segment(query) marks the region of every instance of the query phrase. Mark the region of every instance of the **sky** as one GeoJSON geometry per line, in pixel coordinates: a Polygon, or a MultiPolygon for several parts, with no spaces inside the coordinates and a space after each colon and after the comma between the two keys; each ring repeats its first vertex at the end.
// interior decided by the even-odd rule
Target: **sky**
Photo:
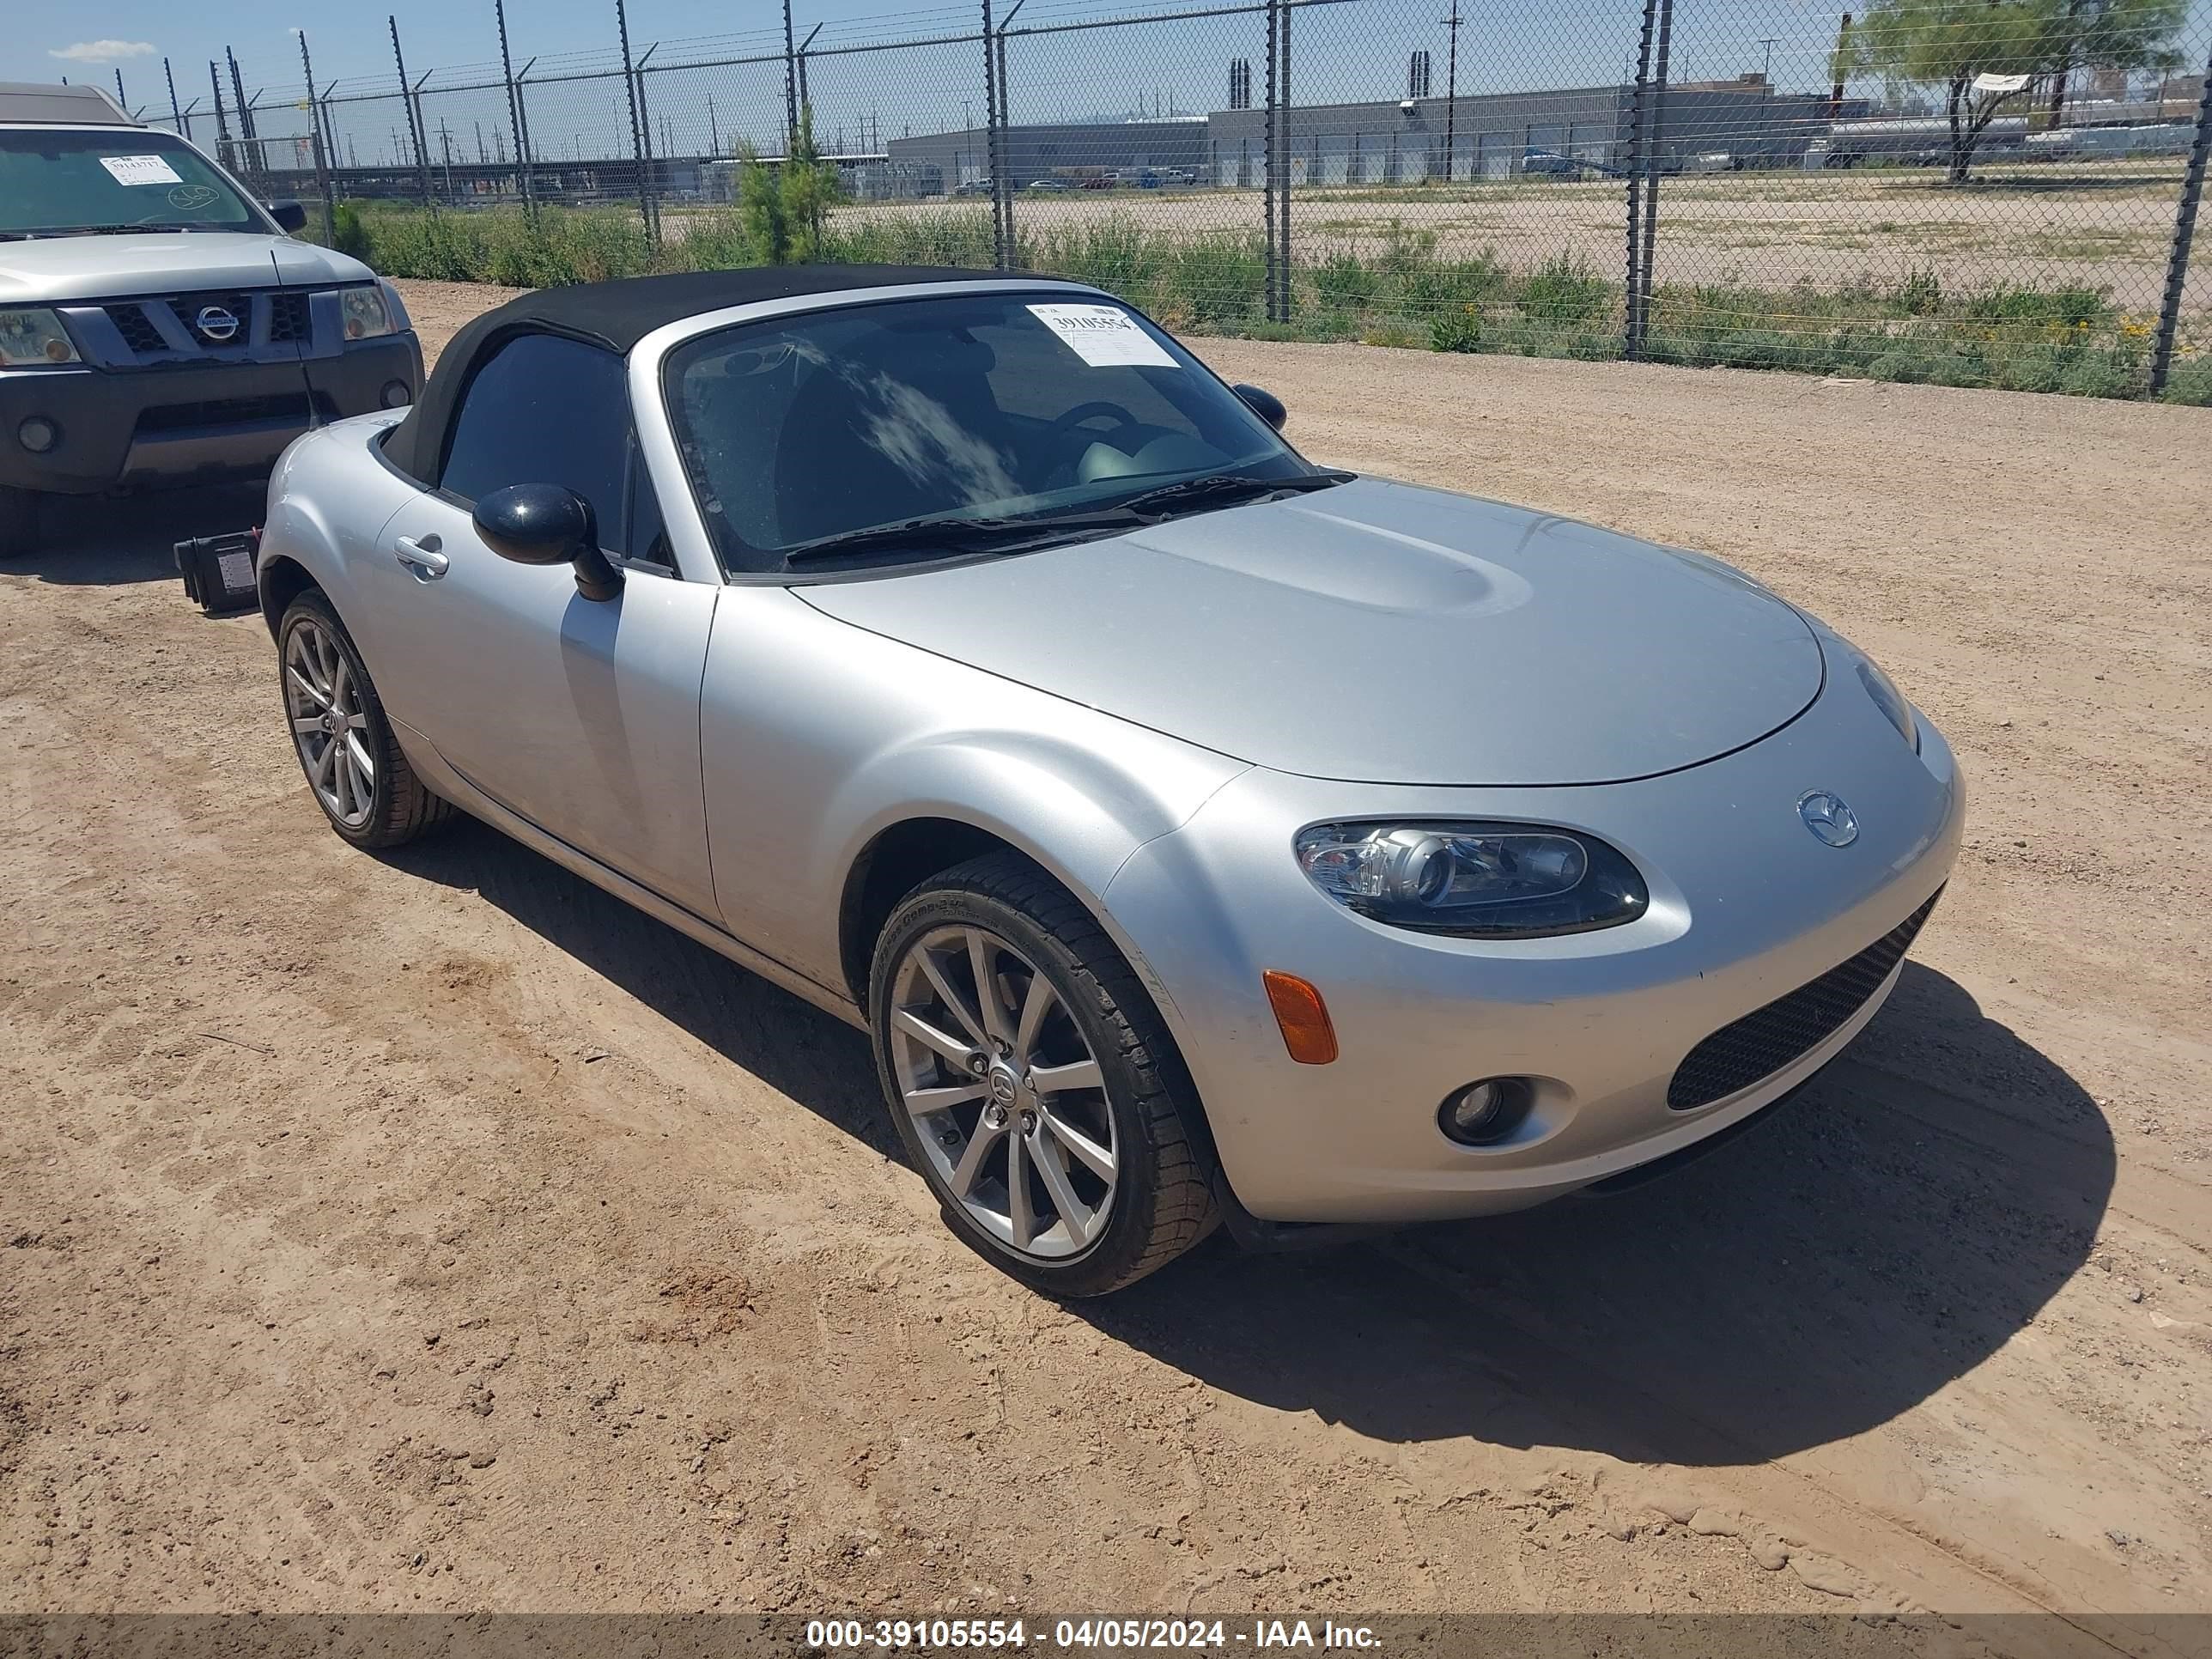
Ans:
{"type": "MultiPolygon", "coordinates": [[[[15,0],[18,19],[0,56],[0,79],[112,81],[120,68],[130,104],[167,115],[162,57],[170,58],[181,101],[209,107],[209,59],[234,50],[249,93],[267,87],[280,105],[301,85],[296,30],[305,27],[318,82],[362,93],[396,86],[386,12],[395,15],[411,80],[429,72],[425,122],[459,157],[497,152],[507,121],[504,93],[436,90],[497,78],[499,50],[491,0],[389,0],[377,8],[307,7],[299,0],[15,0]]],[[[973,32],[981,9],[908,0],[793,0],[799,37],[820,27],[809,82],[822,137],[843,149],[904,131],[949,131],[981,121],[981,52],[973,43],[854,54],[826,50],[867,40],[973,32]]],[[[1224,102],[1231,57],[1253,59],[1255,96],[1262,94],[1265,22],[1259,15],[1028,36],[1010,44],[1009,80],[1015,121],[1213,109],[1224,102]]],[[[1632,74],[1642,0],[1459,0],[1458,88],[1469,92],[1613,82],[1632,74]]],[[[1432,91],[1447,88],[1453,0],[1344,0],[1296,10],[1291,97],[1297,103],[1403,96],[1411,52],[1430,51],[1432,91]]],[[[580,70],[618,63],[614,0],[509,0],[507,21],[517,69],[533,58],[529,121],[541,152],[605,149],[629,128],[620,82],[559,80],[580,70]]],[[[1672,73],[1680,81],[1769,70],[1778,88],[1802,90],[1823,85],[1844,6],[1820,0],[1676,0],[1672,73]]],[[[781,121],[782,66],[778,63],[647,75],[655,141],[687,154],[745,137],[771,149],[781,121]]],[[[652,69],[781,51],[781,9],[756,0],[628,0],[631,47],[652,69]]],[[[1024,0],[1015,27],[1221,5],[1224,0],[1024,0]]],[[[396,139],[398,100],[341,106],[340,145],[365,164],[396,139]]],[[[2212,0],[2193,0],[2189,45],[2200,61],[2212,30],[2212,0]]],[[[274,112],[260,122],[265,134],[286,119],[274,112]]]]}

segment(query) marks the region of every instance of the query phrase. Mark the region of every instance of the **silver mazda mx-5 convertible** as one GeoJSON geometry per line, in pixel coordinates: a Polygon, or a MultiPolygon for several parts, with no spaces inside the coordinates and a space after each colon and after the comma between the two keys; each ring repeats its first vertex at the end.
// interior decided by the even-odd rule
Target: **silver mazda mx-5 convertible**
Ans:
{"type": "Polygon", "coordinates": [[[1018,1279],[1059,1294],[1109,1291],[1164,1263],[1224,1222],[1247,1239],[1298,1237],[1297,1224],[1387,1222],[1504,1211],[1625,1177],[1741,1124],[1796,1089],[1851,1040],[1883,1001],[1955,858],[1964,790],[1947,744],[1864,654],[1764,587],[1712,560],[1511,506],[1315,467],[1281,440],[1282,405],[1257,387],[1225,386],[1165,332],[1106,293],[1063,282],[932,270],[788,268],[644,279],[526,295],[464,329],[410,412],[346,419],[294,443],[274,476],[258,574],[292,738],[316,800],[349,842],[388,848],[460,808],[872,1035],[890,1115],[957,1235],[1018,1279]]]}

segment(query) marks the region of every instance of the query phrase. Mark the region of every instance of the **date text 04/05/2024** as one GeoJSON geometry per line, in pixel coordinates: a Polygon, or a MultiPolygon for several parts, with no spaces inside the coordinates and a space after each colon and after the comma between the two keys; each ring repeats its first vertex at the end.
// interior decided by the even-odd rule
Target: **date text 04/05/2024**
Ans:
{"type": "Polygon", "coordinates": [[[1065,1650],[1120,1651],[1152,1650],[1190,1651],[1285,1649],[1374,1650],[1379,1643],[1370,1626],[1297,1619],[1259,1619],[1236,1624],[1218,1619],[1090,1618],[1046,1621],[1016,1619],[934,1618],[925,1620],[810,1620],[805,1634],[808,1649],[823,1652],[854,1650],[1020,1649],[1033,1646],[1065,1650]]]}

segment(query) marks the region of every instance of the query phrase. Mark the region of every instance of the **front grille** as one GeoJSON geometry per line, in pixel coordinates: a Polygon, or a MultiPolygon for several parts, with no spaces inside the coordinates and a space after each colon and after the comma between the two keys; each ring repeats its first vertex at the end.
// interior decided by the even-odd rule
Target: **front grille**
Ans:
{"type": "Polygon", "coordinates": [[[167,350],[168,347],[161,333],[140,305],[133,303],[118,303],[105,307],[108,317],[118,330],[125,343],[134,353],[145,354],[167,350]]]}
{"type": "Polygon", "coordinates": [[[309,295],[306,292],[284,290],[270,295],[270,321],[267,337],[270,343],[282,343],[307,339],[311,332],[309,295]]]}
{"type": "Polygon", "coordinates": [[[197,342],[219,349],[246,346],[251,337],[253,295],[240,292],[198,294],[177,297],[168,301],[178,318],[197,342]],[[210,307],[218,307],[235,320],[235,331],[221,339],[204,330],[198,319],[202,313],[210,307]]]}
{"type": "Polygon", "coordinates": [[[1694,1048],[1676,1070],[1668,1087],[1668,1106],[1678,1111],[1697,1109],[1738,1093],[1790,1065],[1842,1028],[1867,1003],[1904,957],[1941,896],[1941,890],[1898,927],[1838,967],[1712,1034],[1694,1048]]]}
{"type": "MultiPolygon", "coordinates": [[[[188,429],[229,427],[266,422],[286,421],[305,427],[310,421],[311,404],[305,391],[249,398],[194,401],[149,407],[140,413],[135,428],[137,434],[159,434],[188,429]]],[[[318,396],[312,409],[323,419],[334,418],[329,401],[318,396]]]]}

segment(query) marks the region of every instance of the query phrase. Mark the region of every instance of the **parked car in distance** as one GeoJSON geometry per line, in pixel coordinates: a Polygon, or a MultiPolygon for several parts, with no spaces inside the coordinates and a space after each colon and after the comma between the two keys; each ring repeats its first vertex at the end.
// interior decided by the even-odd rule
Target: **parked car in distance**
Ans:
{"type": "Polygon", "coordinates": [[[1258,388],[1224,386],[1179,343],[1108,293],[1053,279],[925,269],[789,267],[641,279],[525,295],[461,331],[411,411],[342,421],[295,442],[271,477],[258,591],[277,651],[283,729],[328,823],[356,847],[395,846],[460,808],[871,1035],[890,1121],[958,1237],[1024,1282],[1066,1296],[1111,1291],[1226,1224],[1241,1237],[1512,1210],[1680,1159],[1792,1094],[1859,1032],[1893,988],[1959,850],[1965,790],[1945,740],[1865,655],[1763,586],[1715,561],[1528,509],[1313,466],[1282,440],[1283,406],[1258,388]]]}
{"type": "Polygon", "coordinates": [[[1026,187],[1029,191],[1038,193],[1068,193],[1071,186],[1064,180],[1054,178],[1041,178],[1030,182],[1026,187]]]}
{"type": "Polygon", "coordinates": [[[139,125],[97,87],[0,83],[0,555],[25,553],[38,543],[43,506],[51,496],[167,487],[264,474],[288,442],[319,422],[410,404],[422,384],[421,353],[398,295],[356,259],[290,237],[306,223],[300,203],[258,204],[236,179],[183,137],[139,125]]]}

